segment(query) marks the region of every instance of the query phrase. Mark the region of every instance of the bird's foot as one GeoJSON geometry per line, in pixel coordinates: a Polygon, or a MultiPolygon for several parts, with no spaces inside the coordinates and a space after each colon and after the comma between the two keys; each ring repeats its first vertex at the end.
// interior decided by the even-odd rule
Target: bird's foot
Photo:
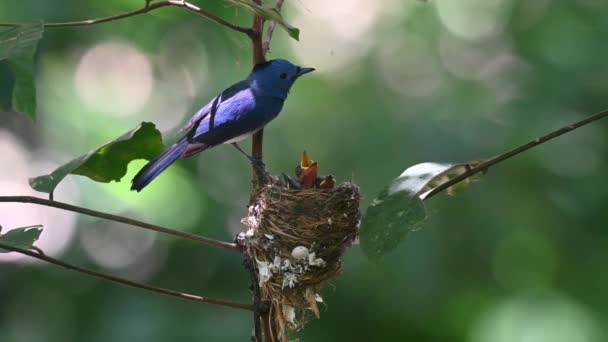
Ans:
{"type": "Polygon", "coordinates": [[[250,162],[256,167],[262,170],[265,170],[266,165],[265,164],[262,160],[263,159],[258,159],[251,157],[250,162]]]}
{"type": "Polygon", "coordinates": [[[265,163],[260,159],[251,158],[250,160],[252,164],[252,165],[255,169],[257,174],[260,181],[265,184],[269,182],[270,178],[270,174],[266,171],[265,167],[265,163]]]}

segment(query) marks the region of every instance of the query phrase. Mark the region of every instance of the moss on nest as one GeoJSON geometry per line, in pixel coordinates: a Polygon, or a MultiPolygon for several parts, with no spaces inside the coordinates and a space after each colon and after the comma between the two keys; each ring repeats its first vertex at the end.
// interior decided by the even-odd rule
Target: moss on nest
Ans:
{"type": "Polygon", "coordinates": [[[257,273],[262,299],[270,303],[272,331],[276,331],[278,335],[273,338],[286,342],[290,331],[298,330],[307,321],[307,312],[312,312],[317,318],[320,316],[317,303],[322,301],[319,292],[324,282],[340,273],[342,269],[342,255],[358,236],[360,191],[357,186],[348,182],[331,189],[317,189],[295,190],[290,189],[274,178],[269,184],[257,190],[252,197],[248,216],[241,221],[250,229],[238,236],[239,245],[243,246],[245,256],[255,261],[254,266],[257,273]]]}

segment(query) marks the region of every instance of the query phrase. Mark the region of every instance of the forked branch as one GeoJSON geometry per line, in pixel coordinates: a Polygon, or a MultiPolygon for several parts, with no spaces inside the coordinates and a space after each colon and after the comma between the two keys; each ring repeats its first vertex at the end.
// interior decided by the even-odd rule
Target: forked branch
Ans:
{"type": "MultiPolygon", "coordinates": [[[[43,27],[54,28],[82,26],[94,25],[118,20],[147,13],[160,8],[167,7],[177,7],[185,9],[198,15],[206,18],[216,23],[224,26],[236,31],[250,35],[251,33],[251,29],[231,23],[190,3],[182,0],[166,0],[153,3],[146,2],[146,5],[142,8],[116,15],[100,18],[78,21],[66,22],[44,23],[43,27]]],[[[15,27],[21,25],[18,23],[0,23],[0,27],[15,27]]]]}

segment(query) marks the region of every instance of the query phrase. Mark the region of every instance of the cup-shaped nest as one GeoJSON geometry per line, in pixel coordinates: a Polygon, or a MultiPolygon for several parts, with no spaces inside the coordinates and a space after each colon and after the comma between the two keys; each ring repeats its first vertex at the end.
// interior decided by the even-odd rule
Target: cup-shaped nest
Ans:
{"type": "Polygon", "coordinates": [[[248,216],[242,220],[249,230],[239,235],[238,241],[243,247],[245,255],[253,262],[259,284],[262,300],[270,303],[271,331],[277,332],[277,339],[286,341],[289,332],[301,328],[310,312],[319,317],[318,303],[323,301],[319,293],[324,282],[340,273],[342,268],[341,259],[344,252],[358,237],[360,191],[357,186],[348,182],[331,189],[316,189],[296,190],[288,189],[279,182],[275,181],[263,187],[253,194],[248,216]]]}

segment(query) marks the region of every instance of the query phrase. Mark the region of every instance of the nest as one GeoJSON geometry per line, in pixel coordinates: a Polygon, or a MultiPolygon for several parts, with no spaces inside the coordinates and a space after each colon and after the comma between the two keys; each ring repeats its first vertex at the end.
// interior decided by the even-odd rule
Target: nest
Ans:
{"type": "Polygon", "coordinates": [[[250,230],[239,235],[238,241],[243,247],[245,255],[253,262],[259,284],[261,299],[270,304],[271,330],[277,334],[271,340],[287,341],[289,335],[303,326],[306,321],[314,316],[320,317],[318,303],[323,303],[319,293],[324,282],[340,273],[342,269],[342,255],[358,236],[360,191],[356,185],[347,182],[331,189],[321,189],[291,190],[274,178],[271,183],[261,188],[253,195],[249,209],[249,215],[242,221],[250,230]]]}

